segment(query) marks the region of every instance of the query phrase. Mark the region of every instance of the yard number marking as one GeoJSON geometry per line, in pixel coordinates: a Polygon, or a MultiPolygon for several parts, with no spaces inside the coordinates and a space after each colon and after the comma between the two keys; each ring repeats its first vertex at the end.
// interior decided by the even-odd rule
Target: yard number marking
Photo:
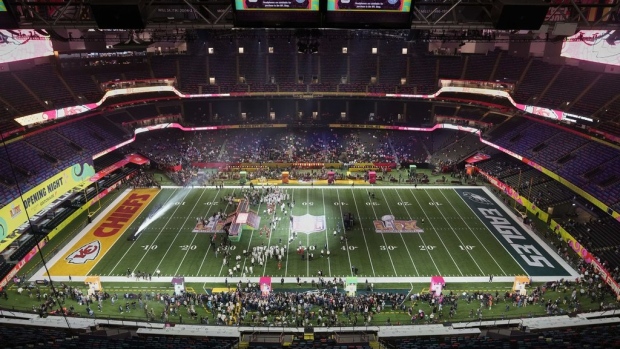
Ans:
{"type": "Polygon", "coordinates": [[[143,245],[141,246],[145,251],[152,250],[156,250],[158,247],[158,245],[143,245]]]}
{"type": "Polygon", "coordinates": [[[381,245],[380,248],[380,250],[385,251],[391,251],[396,249],[397,247],[398,246],[388,245],[381,245]]]}

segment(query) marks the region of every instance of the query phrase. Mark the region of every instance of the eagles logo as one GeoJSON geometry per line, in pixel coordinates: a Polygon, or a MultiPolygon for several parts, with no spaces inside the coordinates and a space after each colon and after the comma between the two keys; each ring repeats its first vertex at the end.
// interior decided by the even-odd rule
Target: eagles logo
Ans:
{"type": "Polygon", "coordinates": [[[493,203],[489,200],[486,198],[474,193],[470,192],[463,192],[463,195],[470,200],[480,204],[489,205],[493,205],[493,203]]]}

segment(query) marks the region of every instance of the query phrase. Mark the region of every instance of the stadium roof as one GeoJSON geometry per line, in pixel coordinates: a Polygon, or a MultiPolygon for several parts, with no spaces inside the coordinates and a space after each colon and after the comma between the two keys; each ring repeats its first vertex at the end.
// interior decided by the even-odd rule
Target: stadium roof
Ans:
{"type": "MultiPolygon", "coordinates": [[[[146,29],[231,29],[235,27],[234,18],[234,1],[228,0],[135,0],[115,3],[137,4],[145,20],[146,29]]],[[[493,29],[493,6],[500,2],[518,4],[523,1],[501,0],[414,0],[411,4],[411,29],[427,30],[432,29],[460,30],[473,29],[493,29]]],[[[94,4],[111,4],[116,0],[73,0],[37,1],[5,0],[4,4],[13,15],[18,18],[18,27],[24,29],[91,29],[97,27],[91,7],[94,4]]],[[[548,0],[551,4],[542,30],[551,33],[562,29],[563,25],[577,25],[577,29],[614,29],[618,28],[620,1],[616,0],[593,4],[577,4],[578,0],[548,0]]]]}

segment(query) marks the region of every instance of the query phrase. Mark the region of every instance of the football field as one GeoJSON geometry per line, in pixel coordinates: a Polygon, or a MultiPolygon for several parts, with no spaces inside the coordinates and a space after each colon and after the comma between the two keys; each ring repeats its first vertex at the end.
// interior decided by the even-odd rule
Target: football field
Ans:
{"type": "MultiPolygon", "coordinates": [[[[357,270],[357,277],[407,282],[426,280],[431,276],[457,277],[464,281],[490,277],[513,277],[517,275],[528,275],[539,281],[576,276],[575,272],[523,225],[488,189],[480,187],[394,187],[298,186],[278,188],[289,198],[270,213],[263,202],[248,207],[260,216],[260,230],[243,229],[237,241],[231,243],[229,265],[224,265],[221,251],[217,256],[214,246],[219,246],[224,236],[222,232],[208,232],[197,229],[198,219],[212,216],[219,211],[232,215],[237,210],[238,202],[225,200],[226,196],[242,197],[240,187],[210,188],[163,188],[155,193],[137,190],[126,192],[56,256],[49,263],[51,276],[60,278],[94,276],[127,278],[127,272],[158,273],[160,277],[181,276],[198,280],[230,277],[230,270],[238,263],[240,267],[233,277],[315,278],[320,271],[327,277],[345,277],[357,270]],[[274,257],[251,267],[250,251],[261,246],[265,248],[276,246],[284,252],[280,264],[274,257]],[[349,217],[353,219],[351,228],[343,230],[349,217]],[[140,230],[134,242],[128,238],[140,230]]],[[[41,269],[34,278],[44,275],[41,269]]]]}

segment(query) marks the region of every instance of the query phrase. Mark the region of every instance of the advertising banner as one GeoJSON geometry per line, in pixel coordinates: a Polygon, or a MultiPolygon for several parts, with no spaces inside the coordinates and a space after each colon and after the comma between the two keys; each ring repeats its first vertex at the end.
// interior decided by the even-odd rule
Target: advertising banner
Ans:
{"type": "Polygon", "coordinates": [[[259,280],[260,289],[263,296],[269,296],[272,290],[271,281],[272,278],[268,276],[261,276],[259,280]]]}
{"type": "Polygon", "coordinates": [[[31,218],[44,208],[55,199],[71,190],[84,181],[89,179],[95,172],[93,166],[87,163],[82,164],[76,164],[62,171],[43,182],[27,192],[23,196],[23,205],[21,199],[17,199],[0,209],[0,239],[4,239],[5,237],[27,221],[26,211],[31,218]]]}
{"type": "Polygon", "coordinates": [[[492,158],[488,155],[480,152],[472,156],[465,160],[465,162],[470,164],[486,160],[492,158]]]}
{"type": "Polygon", "coordinates": [[[482,170],[477,167],[477,171],[485,177],[492,185],[496,187],[516,201],[519,205],[523,206],[530,212],[536,215],[541,221],[547,222],[549,218],[548,213],[542,210],[523,196],[519,195],[518,191],[514,190],[513,188],[482,170]]]}
{"type": "Polygon", "coordinates": [[[42,240],[18,263],[14,266],[12,270],[0,281],[0,290],[2,290],[11,280],[24,266],[27,263],[31,260],[46,243],[46,240],[42,240]]]}

